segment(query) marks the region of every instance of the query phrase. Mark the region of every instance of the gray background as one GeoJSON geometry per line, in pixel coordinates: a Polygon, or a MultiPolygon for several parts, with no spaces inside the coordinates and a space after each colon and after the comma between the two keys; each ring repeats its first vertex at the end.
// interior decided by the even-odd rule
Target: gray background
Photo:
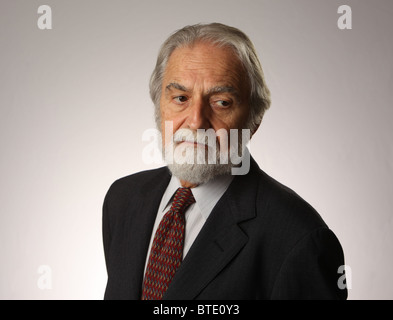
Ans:
{"type": "Polygon", "coordinates": [[[393,299],[392,262],[393,236],[393,150],[392,133],[393,45],[391,34],[393,27],[393,2],[389,0],[366,1],[362,0],[330,1],[302,0],[235,0],[101,1],[66,1],[0,0],[0,258],[0,299],[102,299],[106,277],[101,236],[101,210],[104,194],[116,178],[158,166],[142,162],[142,150],[148,143],[141,141],[144,130],[154,128],[153,109],[148,93],[148,81],[160,45],[169,34],[185,25],[201,22],[221,22],[240,28],[250,36],[258,51],[272,95],[272,105],[251,144],[251,152],[262,168],[276,179],[292,188],[316,208],[341,241],[345,252],[346,262],[352,269],[352,288],[349,293],[349,299],[393,299]],[[43,3],[52,7],[53,30],[39,30],[37,9],[43,3]],[[352,6],[353,30],[339,30],[337,8],[343,4],[352,6]],[[37,284],[40,275],[37,270],[42,264],[50,267],[52,274],[52,289],[42,291],[37,284]]]}

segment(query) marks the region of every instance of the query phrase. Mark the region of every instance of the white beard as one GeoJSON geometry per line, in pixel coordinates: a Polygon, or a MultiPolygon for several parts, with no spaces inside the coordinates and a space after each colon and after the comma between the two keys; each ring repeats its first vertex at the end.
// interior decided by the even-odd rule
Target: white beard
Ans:
{"type": "Polygon", "coordinates": [[[220,164],[220,145],[214,135],[211,139],[192,130],[188,129],[180,129],[173,134],[173,138],[167,144],[163,153],[164,157],[169,169],[173,175],[182,180],[195,184],[202,184],[218,176],[231,174],[232,164],[228,161],[220,164]],[[198,143],[196,146],[194,142],[198,143]]]}

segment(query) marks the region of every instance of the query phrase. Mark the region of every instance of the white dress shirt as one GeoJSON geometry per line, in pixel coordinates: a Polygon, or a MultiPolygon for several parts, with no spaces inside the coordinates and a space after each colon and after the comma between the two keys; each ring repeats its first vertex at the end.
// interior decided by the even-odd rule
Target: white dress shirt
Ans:
{"type": "MultiPolygon", "coordinates": [[[[185,213],[185,234],[183,252],[183,260],[214,207],[225,192],[233,179],[233,175],[228,175],[226,176],[220,176],[208,182],[191,189],[191,190],[196,202],[189,206],[185,213]]],[[[173,197],[178,188],[182,187],[179,179],[172,175],[169,185],[163,195],[157,214],[150,241],[147,258],[145,264],[145,272],[150,255],[151,248],[157,228],[166,212],[170,209],[173,197]]]]}

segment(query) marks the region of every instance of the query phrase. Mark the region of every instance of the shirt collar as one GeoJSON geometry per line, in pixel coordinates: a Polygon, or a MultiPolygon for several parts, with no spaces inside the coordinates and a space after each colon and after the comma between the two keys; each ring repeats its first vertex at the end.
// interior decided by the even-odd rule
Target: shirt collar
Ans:
{"type": "MultiPolygon", "coordinates": [[[[207,182],[196,187],[191,189],[197,205],[204,219],[207,220],[207,219],[214,207],[225,192],[233,179],[233,175],[223,175],[215,178],[207,182]]],[[[160,211],[166,210],[169,205],[177,189],[181,187],[180,180],[176,177],[172,175],[170,182],[163,196],[162,202],[164,205],[160,211]]]]}

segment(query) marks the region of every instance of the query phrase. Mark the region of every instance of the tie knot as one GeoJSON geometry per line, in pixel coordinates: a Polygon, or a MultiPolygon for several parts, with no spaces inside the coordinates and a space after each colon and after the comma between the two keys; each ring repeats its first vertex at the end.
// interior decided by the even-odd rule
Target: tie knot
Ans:
{"type": "Polygon", "coordinates": [[[178,210],[182,211],[186,210],[188,206],[195,202],[192,192],[190,188],[178,188],[175,194],[171,208],[174,210],[178,210]]]}

